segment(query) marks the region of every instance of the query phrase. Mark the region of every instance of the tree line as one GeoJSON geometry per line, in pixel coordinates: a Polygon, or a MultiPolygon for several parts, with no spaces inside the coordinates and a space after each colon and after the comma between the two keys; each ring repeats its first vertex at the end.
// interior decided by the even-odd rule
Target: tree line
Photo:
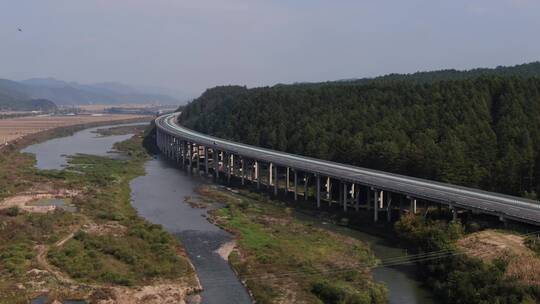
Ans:
{"type": "Polygon", "coordinates": [[[526,75],[491,74],[474,77],[426,82],[404,78],[393,81],[350,82],[286,85],[248,89],[240,86],[225,86],[209,89],[184,108],[179,119],[182,124],[190,128],[224,138],[273,149],[370,168],[515,195],[537,198],[540,188],[540,77],[526,75]]]}

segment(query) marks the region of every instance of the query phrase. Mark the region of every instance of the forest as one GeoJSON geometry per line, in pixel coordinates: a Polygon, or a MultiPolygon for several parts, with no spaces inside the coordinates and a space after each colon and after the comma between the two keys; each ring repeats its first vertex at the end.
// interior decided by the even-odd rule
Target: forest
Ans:
{"type": "Polygon", "coordinates": [[[418,75],[394,75],[390,82],[387,75],[380,80],[333,82],[314,84],[280,85],[250,89],[239,86],[225,86],[209,89],[183,109],[179,121],[187,127],[220,137],[278,150],[407,175],[537,199],[540,192],[540,76],[540,63],[514,67],[486,70],[429,72],[418,75]]]}

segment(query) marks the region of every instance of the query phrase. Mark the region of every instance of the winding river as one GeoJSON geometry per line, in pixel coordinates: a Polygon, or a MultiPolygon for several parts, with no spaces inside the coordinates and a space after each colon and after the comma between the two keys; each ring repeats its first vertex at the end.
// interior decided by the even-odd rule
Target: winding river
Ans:
{"type": "MultiPolygon", "coordinates": [[[[187,197],[196,196],[194,189],[198,186],[209,181],[195,175],[191,176],[180,170],[158,156],[145,164],[146,175],[135,178],[130,184],[133,205],[141,216],[153,223],[161,225],[180,239],[195,267],[204,289],[201,295],[203,304],[252,303],[249,294],[225,260],[216,253],[217,249],[231,240],[231,235],[208,222],[206,218],[207,210],[194,208],[184,201],[187,197]]],[[[22,151],[36,154],[38,169],[62,169],[66,163],[65,155],[80,153],[100,155],[108,155],[114,143],[127,139],[131,135],[97,136],[94,132],[98,127],[77,132],[70,136],[54,139],[28,147],[22,151]]],[[[374,278],[385,283],[389,290],[389,302],[393,304],[424,304],[433,303],[429,294],[414,277],[415,265],[395,267],[382,267],[374,270],[374,278]]],[[[325,228],[349,235],[370,244],[377,257],[381,259],[403,255],[404,250],[387,243],[384,239],[343,227],[319,223],[313,218],[304,218],[325,228]]]]}

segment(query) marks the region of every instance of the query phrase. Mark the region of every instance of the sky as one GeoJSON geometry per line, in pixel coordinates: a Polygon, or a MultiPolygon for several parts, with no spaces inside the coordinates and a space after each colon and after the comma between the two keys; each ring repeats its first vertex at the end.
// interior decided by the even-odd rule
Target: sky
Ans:
{"type": "Polygon", "coordinates": [[[251,87],[297,82],[335,80],[448,68],[462,69],[511,65],[540,60],[540,0],[322,0],[83,0],[0,0],[0,78],[19,80],[35,77],[49,77],[85,83],[116,81],[130,84],[160,86],[175,89],[196,97],[207,88],[219,85],[236,84],[251,87]]]}

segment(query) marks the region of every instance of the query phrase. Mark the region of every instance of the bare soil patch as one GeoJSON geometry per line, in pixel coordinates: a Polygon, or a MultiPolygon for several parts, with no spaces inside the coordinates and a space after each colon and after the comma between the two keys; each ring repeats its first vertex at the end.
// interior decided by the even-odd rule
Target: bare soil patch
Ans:
{"type": "Polygon", "coordinates": [[[229,257],[229,256],[234,249],[235,249],[236,243],[234,240],[224,244],[219,248],[216,251],[216,253],[220,255],[224,260],[228,261],[229,257]]]}
{"type": "Polygon", "coordinates": [[[44,199],[51,199],[55,198],[57,199],[72,198],[78,195],[80,193],[76,191],[64,189],[58,189],[48,192],[32,191],[26,192],[7,198],[0,202],[0,210],[9,208],[13,207],[17,207],[22,210],[33,213],[44,213],[51,212],[56,210],[57,206],[53,205],[29,205],[32,203],[44,199]]]}
{"type": "Polygon", "coordinates": [[[88,234],[103,235],[111,235],[117,237],[125,235],[127,231],[127,227],[124,226],[116,222],[109,222],[102,224],[97,224],[93,222],[90,222],[82,226],[82,230],[88,234]]]}
{"type": "Polygon", "coordinates": [[[499,231],[489,230],[485,230],[480,232],[474,233],[458,241],[458,246],[469,256],[479,258],[487,262],[493,261],[495,259],[502,259],[508,262],[508,266],[506,272],[507,276],[514,278],[527,285],[533,285],[540,286],[540,258],[530,249],[525,244],[525,237],[520,235],[505,233],[499,231]]]}

